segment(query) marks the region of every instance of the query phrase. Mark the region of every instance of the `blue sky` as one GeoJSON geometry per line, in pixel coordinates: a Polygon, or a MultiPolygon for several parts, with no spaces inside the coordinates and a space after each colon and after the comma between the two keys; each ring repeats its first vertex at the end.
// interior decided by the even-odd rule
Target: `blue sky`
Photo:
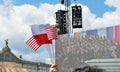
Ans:
{"type": "MultiPolygon", "coordinates": [[[[89,7],[92,13],[96,14],[97,16],[102,17],[104,13],[104,12],[109,11],[115,11],[115,7],[110,7],[104,4],[104,1],[106,0],[75,0],[77,1],[71,0],[71,3],[75,3],[76,4],[80,3],[85,5],[89,7]]],[[[45,3],[56,4],[60,3],[60,0],[52,0],[54,1],[48,0],[14,0],[13,4],[18,6],[21,5],[26,4],[30,4],[38,7],[40,4],[45,3]]],[[[0,2],[2,3],[4,1],[1,0],[0,2]]]]}
{"type": "MultiPolygon", "coordinates": [[[[106,5],[104,3],[105,0],[75,0],[77,1],[71,0],[71,3],[75,3],[76,4],[80,3],[85,5],[89,7],[92,13],[95,13],[97,16],[102,17],[102,15],[105,13],[103,12],[109,11],[113,11],[116,9],[113,7],[109,7],[106,5]]],[[[42,3],[46,3],[55,4],[60,3],[60,0],[52,0],[54,1],[48,0],[17,0],[13,3],[16,5],[29,4],[37,6],[40,6],[38,5],[42,3]]]]}
{"type": "MultiPolygon", "coordinates": [[[[0,0],[0,28],[0,51],[5,45],[5,44],[4,40],[7,39],[9,40],[9,47],[13,50],[11,51],[17,55],[17,56],[22,55],[24,59],[35,61],[39,61],[49,63],[49,57],[45,47],[45,45],[41,47],[35,52],[24,43],[32,36],[30,28],[30,25],[37,24],[42,24],[46,23],[55,24],[55,21],[54,14],[56,11],[57,10],[65,7],[62,5],[60,5],[60,0],[0,0]]],[[[83,29],[99,28],[100,27],[112,26],[116,24],[120,24],[120,4],[120,0],[79,0],[75,1],[71,0],[71,4],[81,4],[83,9],[83,29]]]]}

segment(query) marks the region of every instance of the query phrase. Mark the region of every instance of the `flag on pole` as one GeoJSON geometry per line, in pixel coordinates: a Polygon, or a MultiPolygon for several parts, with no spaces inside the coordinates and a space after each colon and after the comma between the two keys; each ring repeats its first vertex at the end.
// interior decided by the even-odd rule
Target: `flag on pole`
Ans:
{"type": "Polygon", "coordinates": [[[52,40],[48,40],[48,39],[47,35],[46,30],[50,25],[51,24],[43,24],[39,25],[32,25],[31,28],[32,33],[36,40],[39,44],[52,44],[52,40]]]}
{"type": "Polygon", "coordinates": [[[116,25],[118,26],[115,26],[115,33],[114,34],[115,38],[115,42],[120,42],[120,25],[116,25]]]}
{"type": "Polygon", "coordinates": [[[52,44],[52,40],[48,40],[48,38],[46,32],[46,28],[47,28],[51,25],[47,24],[43,24],[39,25],[33,25],[32,24],[31,29],[33,36],[33,38],[31,38],[28,40],[26,44],[34,50],[36,51],[41,45],[46,44],[52,44]],[[34,45],[37,45],[37,47],[34,47],[34,45]],[[36,42],[35,43],[35,44],[32,43],[36,42]],[[30,44],[29,42],[30,40],[30,44]],[[34,39],[34,40],[33,41],[33,39],[34,39]]]}
{"type": "Polygon", "coordinates": [[[34,50],[36,51],[40,46],[40,44],[38,44],[38,43],[34,37],[33,36],[25,43],[34,50]]]}
{"type": "Polygon", "coordinates": [[[74,36],[75,38],[79,37],[79,32],[74,32],[74,36]]]}
{"type": "Polygon", "coordinates": [[[54,40],[58,39],[58,35],[57,28],[56,29],[55,25],[51,25],[50,27],[46,29],[47,37],[48,35],[48,40],[54,40]]]}

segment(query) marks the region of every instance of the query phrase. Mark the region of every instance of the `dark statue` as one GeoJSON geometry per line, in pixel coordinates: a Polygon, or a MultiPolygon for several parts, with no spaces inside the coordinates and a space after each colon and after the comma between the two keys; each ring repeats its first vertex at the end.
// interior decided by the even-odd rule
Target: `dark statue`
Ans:
{"type": "Polygon", "coordinates": [[[8,39],[5,40],[6,46],[8,46],[8,39]]]}

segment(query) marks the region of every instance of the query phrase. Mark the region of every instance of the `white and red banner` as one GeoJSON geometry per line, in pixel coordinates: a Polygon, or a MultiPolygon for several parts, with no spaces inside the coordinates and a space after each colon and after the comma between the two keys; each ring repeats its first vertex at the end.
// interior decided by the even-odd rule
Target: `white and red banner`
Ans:
{"type": "Polygon", "coordinates": [[[50,26],[50,24],[43,24],[39,25],[32,25],[31,28],[32,34],[33,36],[25,43],[34,50],[36,51],[41,45],[48,44],[52,44],[52,40],[53,40],[57,39],[58,35],[57,28],[53,25],[50,26]]]}

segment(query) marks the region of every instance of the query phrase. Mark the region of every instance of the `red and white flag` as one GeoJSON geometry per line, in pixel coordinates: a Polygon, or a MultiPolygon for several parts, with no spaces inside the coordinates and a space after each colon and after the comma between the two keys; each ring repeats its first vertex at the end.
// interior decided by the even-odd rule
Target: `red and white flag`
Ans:
{"type": "Polygon", "coordinates": [[[25,43],[28,45],[28,46],[35,50],[37,50],[41,45],[46,44],[52,44],[52,40],[48,40],[48,37],[47,36],[46,29],[51,25],[47,24],[43,24],[39,25],[33,25],[32,24],[31,29],[33,35],[33,39],[35,40],[31,40],[31,38],[25,43]],[[35,42],[35,46],[36,44],[38,46],[39,44],[39,47],[35,47],[34,44],[31,44],[35,42]],[[28,43],[27,42],[29,42],[30,39],[31,41],[31,43],[28,43]]]}
{"type": "Polygon", "coordinates": [[[75,38],[79,37],[79,32],[74,32],[74,36],[75,38]]]}
{"type": "Polygon", "coordinates": [[[48,40],[54,40],[58,39],[58,35],[57,28],[56,29],[55,25],[51,25],[50,27],[46,29],[47,37],[48,35],[48,40]]]}
{"type": "Polygon", "coordinates": [[[120,42],[120,25],[116,25],[118,26],[115,26],[114,30],[115,28],[114,32],[115,30],[114,34],[115,38],[115,42],[120,42]]]}
{"type": "Polygon", "coordinates": [[[40,46],[40,45],[33,36],[25,43],[34,50],[36,51],[40,46]]]}

